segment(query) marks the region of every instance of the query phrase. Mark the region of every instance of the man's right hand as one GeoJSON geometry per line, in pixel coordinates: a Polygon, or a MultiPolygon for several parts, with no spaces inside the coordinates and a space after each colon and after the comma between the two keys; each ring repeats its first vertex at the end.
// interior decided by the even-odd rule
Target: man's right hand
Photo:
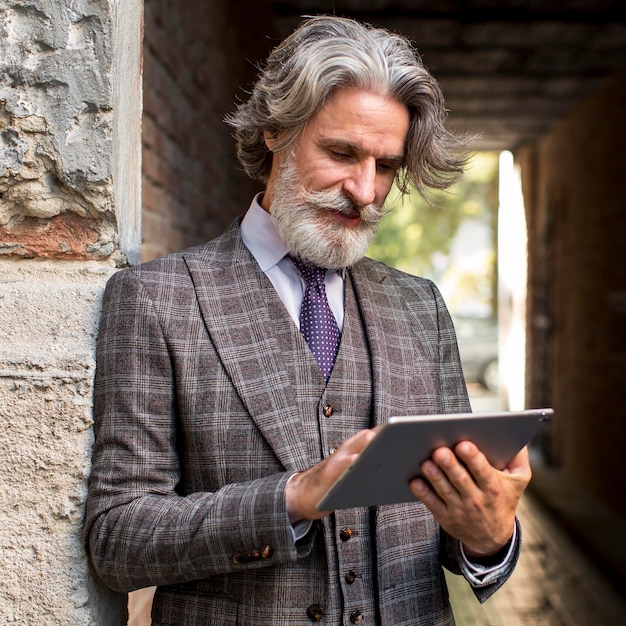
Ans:
{"type": "Polygon", "coordinates": [[[359,432],[341,444],[334,453],[307,470],[296,474],[288,482],[286,488],[286,504],[290,522],[294,524],[299,521],[319,519],[329,514],[331,511],[317,511],[316,505],[338,478],[356,459],[358,455],[363,449],[376,435],[376,431],[372,429],[366,429],[359,432]]]}

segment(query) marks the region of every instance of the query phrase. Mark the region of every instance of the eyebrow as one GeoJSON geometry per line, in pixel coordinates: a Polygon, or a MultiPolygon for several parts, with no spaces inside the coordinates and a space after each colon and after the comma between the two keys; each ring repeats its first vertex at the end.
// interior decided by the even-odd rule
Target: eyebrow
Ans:
{"type": "MultiPolygon", "coordinates": [[[[342,148],[357,153],[363,152],[362,146],[344,140],[331,138],[321,138],[317,141],[321,147],[328,148],[342,148]]],[[[403,164],[405,159],[405,155],[390,154],[392,155],[383,155],[375,158],[378,161],[382,161],[396,164],[399,166],[403,164]]]]}

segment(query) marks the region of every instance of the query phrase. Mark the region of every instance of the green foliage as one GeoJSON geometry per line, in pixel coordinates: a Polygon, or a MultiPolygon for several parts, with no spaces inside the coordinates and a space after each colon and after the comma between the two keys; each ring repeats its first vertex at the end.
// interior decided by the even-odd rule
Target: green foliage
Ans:
{"type": "MultiPolygon", "coordinates": [[[[431,206],[413,189],[403,196],[394,185],[389,195],[385,207],[390,213],[383,218],[378,232],[368,251],[368,256],[409,273],[430,278],[439,284],[451,308],[461,310],[468,307],[491,314],[495,312],[497,205],[498,153],[478,153],[473,159],[460,181],[446,191],[434,193],[437,202],[431,206]],[[450,255],[462,225],[468,226],[469,222],[480,225],[483,233],[488,233],[489,244],[487,248],[468,252],[466,258],[450,255]]],[[[472,241],[466,242],[464,248],[471,248],[472,241]]]]}
{"type": "Polygon", "coordinates": [[[450,253],[451,246],[461,224],[466,219],[478,220],[492,227],[497,206],[497,177],[498,159],[495,153],[478,153],[458,183],[446,191],[434,193],[436,200],[435,206],[430,206],[413,188],[404,197],[394,185],[385,206],[390,212],[382,221],[378,232],[368,251],[368,256],[412,274],[437,278],[442,256],[447,257],[450,253]]]}

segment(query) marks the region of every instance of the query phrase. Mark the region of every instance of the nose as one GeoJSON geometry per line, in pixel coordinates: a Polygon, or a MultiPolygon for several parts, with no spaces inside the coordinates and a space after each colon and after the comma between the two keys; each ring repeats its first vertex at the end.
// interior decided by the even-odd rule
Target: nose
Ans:
{"type": "Polygon", "coordinates": [[[343,189],[347,196],[359,207],[365,206],[374,202],[376,198],[376,163],[375,159],[369,160],[355,164],[354,168],[345,179],[343,185],[343,189]]]}

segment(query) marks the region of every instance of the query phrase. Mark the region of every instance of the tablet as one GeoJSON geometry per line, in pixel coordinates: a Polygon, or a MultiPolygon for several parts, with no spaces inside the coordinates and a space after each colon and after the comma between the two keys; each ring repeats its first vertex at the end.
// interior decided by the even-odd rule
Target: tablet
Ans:
{"type": "Polygon", "coordinates": [[[318,510],[323,511],[364,506],[377,506],[387,504],[415,501],[415,497],[409,489],[409,481],[421,474],[420,465],[431,456],[434,449],[443,446],[451,447],[463,440],[473,441],[496,468],[503,469],[516,454],[525,446],[552,417],[552,409],[544,408],[532,410],[392,417],[381,427],[376,436],[363,450],[353,464],[343,473],[317,505],[318,510]]]}

